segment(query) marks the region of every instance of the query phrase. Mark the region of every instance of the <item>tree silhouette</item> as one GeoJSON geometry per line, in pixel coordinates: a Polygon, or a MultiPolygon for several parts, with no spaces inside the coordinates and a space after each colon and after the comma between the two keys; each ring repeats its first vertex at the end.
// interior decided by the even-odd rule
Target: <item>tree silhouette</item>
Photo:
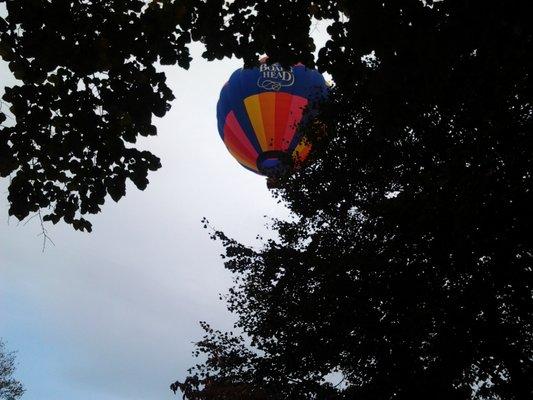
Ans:
{"type": "MultiPolygon", "coordinates": [[[[532,177],[533,167],[531,57],[533,34],[527,15],[527,2],[444,1],[440,2],[359,0],[312,2],[234,2],[234,8],[255,5],[255,20],[271,22],[270,32],[285,28],[300,36],[309,26],[311,16],[332,18],[331,39],[320,52],[317,65],[332,74],[336,87],[320,115],[320,126],[328,128],[325,136],[307,129],[315,148],[310,165],[281,180],[277,195],[292,210],[295,221],[274,221],[275,240],[264,240],[261,249],[243,245],[215,230],[213,236],[224,241],[226,267],[235,274],[235,284],[227,296],[229,308],[239,318],[236,327],[243,337],[206,328],[206,336],[198,344],[198,354],[207,358],[171,387],[190,399],[262,398],[275,399],[525,399],[533,397],[533,248],[532,177]],[[296,26],[292,17],[306,21],[296,26]]],[[[260,28],[241,19],[245,37],[260,28]]],[[[277,36],[267,38],[274,47],[277,36]]]]}
{"type": "Polygon", "coordinates": [[[279,180],[276,194],[292,211],[296,221],[273,221],[276,240],[265,240],[261,248],[245,246],[217,231],[212,234],[226,245],[226,267],[235,273],[235,283],[227,298],[230,310],[238,316],[237,334],[219,332],[204,324],[206,335],[198,345],[198,354],[208,358],[190,370],[184,381],[171,385],[189,399],[447,399],[527,399],[533,396],[533,320],[531,212],[533,168],[531,58],[533,36],[527,1],[333,0],[212,0],[92,1],[0,0],[7,5],[8,17],[0,20],[0,54],[22,84],[7,89],[4,97],[16,121],[0,128],[0,176],[10,176],[10,214],[20,219],[46,208],[45,220],[64,221],[81,230],[91,230],[85,215],[98,212],[108,193],[116,201],[124,195],[127,178],[141,189],[147,187],[147,173],[160,167],[157,157],[132,146],[138,136],[156,134],[151,115],[163,117],[173,96],[154,63],[189,65],[188,43],[193,40],[206,44],[205,59],[237,56],[250,66],[260,53],[286,66],[300,61],[312,67],[314,46],[309,34],[314,19],[330,21],[330,39],[319,53],[315,66],[331,74],[336,85],[328,102],[321,107],[318,123],[305,129],[315,148],[306,167],[279,180]]]}
{"type": "Polygon", "coordinates": [[[6,353],[4,344],[0,339],[0,399],[5,400],[15,400],[22,396],[24,392],[24,388],[20,382],[13,378],[13,375],[15,371],[15,358],[14,353],[6,353]]]}
{"type": "MultiPolygon", "coordinates": [[[[126,190],[126,180],[130,180],[141,190],[147,187],[147,171],[160,169],[160,160],[150,152],[137,150],[133,145],[139,136],[156,135],[156,129],[152,122],[152,115],[163,117],[167,111],[174,96],[165,82],[165,75],[154,68],[155,61],[188,67],[190,59],[186,45],[190,42],[189,28],[191,17],[183,2],[131,1],[92,1],[0,0],[6,3],[8,15],[5,19],[0,18],[0,54],[21,84],[6,89],[3,97],[16,121],[14,125],[0,127],[0,177],[12,176],[9,188],[10,214],[21,220],[30,214],[45,209],[44,219],[57,223],[61,218],[78,230],[91,230],[91,225],[84,215],[98,213],[108,193],[115,202],[123,197],[126,190]]],[[[4,122],[6,116],[0,112],[0,123],[4,122]]]]}

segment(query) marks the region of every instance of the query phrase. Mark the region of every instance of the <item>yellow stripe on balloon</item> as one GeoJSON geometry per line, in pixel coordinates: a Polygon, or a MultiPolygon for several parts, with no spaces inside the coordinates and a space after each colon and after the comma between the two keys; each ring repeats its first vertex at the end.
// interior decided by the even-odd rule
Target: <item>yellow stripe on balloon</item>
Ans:
{"type": "Polygon", "coordinates": [[[263,119],[263,125],[267,144],[270,150],[274,146],[275,142],[275,136],[276,132],[275,125],[275,118],[276,92],[264,92],[259,95],[259,98],[261,107],[261,111],[263,119]]]}
{"type": "Polygon", "coordinates": [[[259,95],[254,95],[247,97],[244,101],[248,116],[251,122],[256,136],[263,151],[266,151],[268,148],[265,132],[262,114],[261,107],[259,99],[259,95]]]}

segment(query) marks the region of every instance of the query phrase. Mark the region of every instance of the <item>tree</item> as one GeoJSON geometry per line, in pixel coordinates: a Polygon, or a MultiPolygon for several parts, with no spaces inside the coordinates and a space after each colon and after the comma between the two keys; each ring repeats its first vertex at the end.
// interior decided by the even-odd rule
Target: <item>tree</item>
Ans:
{"type": "MultiPolygon", "coordinates": [[[[190,42],[189,28],[191,16],[186,7],[187,2],[153,1],[146,5],[146,1],[92,1],[0,0],[6,3],[8,16],[0,19],[0,57],[9,63],[9,67],[21,84],[7,89],[3,97],[16,121],[14,126],[0,126],[0,177],[11,177],[9,189],[10,214],[21,220],[33,213],[47,212],[41,219],[55,223],[62,219],[76,229],[90,231],[92,224],[83,216],[99,212],[107,194],[117,202],[126,192],[126,181],[130,180],[142,191],[148,184],[147,174],[160,168],[160,160],[150,152],[137,150],[133,145],[139,136],[156,135],[156,129],[152,122],[152,115],[161,117],[165,115],[174,96],[165,82],[165,75],[154,68],[155,61],[188,67],[190,59],[186,45],[190,42]]],[[[7,118],[0,112],[0,124],[7,118]]]]}
{"type": "MultiPolygon", "coordinates": [[[[276,23],[280,10],[292,8],[287,20],[279,18],[290,30],[293,10],[304,21],[292,31],[296,35],[306,30],[313,16],[326,16],[334,20],[328,30],[332,38],[319,55],[318,67],[331,73],[337,86],[319,117],[328,134],[307,133],[315,148],[310,165],[283,179],[277,194],[292,210],[295,221],[273,221],[276,240],[264,240],[260,249],[244,245],[215,230],[212,237],[223,240],[226,267],[235,274],[235,284],[227,296],[229,308],[239,318],[236,327],[243,335],[219,332],[205,325],[206,335],[198,344],[197,354],[207,358],[171,387],[191,400],[250,398],[263,399],[525,399],[533,397],[533,266],[532,213],[533,143],[531,133],[533,113],[531,83],[533,31],[527,17],[527,2],[444,1],[440,2],[360,0],[356,1],[292,2],[233,2],[234,9],[255,10],[254,21],[268,21],[274,26],[264,34],[272,47],[274,43],[268,32],[283,29],[276,23]],[[331,384],[332,372],[342,378],[331,384]]],[[[261,28],[240,18],[244,38],[261,28]]],[[[219,29],[232,29],[230,22],[219,29]]]]}
{"type": "Polygon", "coordinates": [[[24,392],[24,388],[20,382],[13,378],[13,375],[15,371],[15,357],[14,353],[6,353],[4,344],[0,339],[0,399],[9,400],[15,400],[20,397],[21,397],[24,392]]]}
{"type": "Polygon", "coordinates": [[[524,399],[532,397],[533,330],[532,277],[533,242],[530,238],[533,170],[531,54],[533,35],[526,1],[334,0],[226,0],[80,1],[7,0],[8,18],[0,20],[0,54],[23,84],[7,90],[5,98],[17,122],[0,130],[0,175],[11,176],[10,213],[18,218],[51,207],[45,219],[70,223],[77,229],[91,229],[83,215],[98,212],[107,193],[116,201],[124,195],[126,178],[142,189],[147,185],[147,171],[159,168],[158,158],[125,145],[140,135],[154,134],[152,115],[163,116],[173,96],[153,65],[157,61],[188,67],[187,43],[193,39],[205,43],[207,60],[235,55],[251,66],[260,53],[286,66],[299,61],[313,65],[312,19],[328,19],[331,38],[319,54],[316,67],[331,74],[337,86],[320,111],[319,135],[311,125],[305,129],[315,148],[308,166],[280,180],[277,196],[293,211],[295,222],[273,221],[278,240],[265,240],[261,248],[251,248],[215,231],[226,247],[226,267],[235,273],[235,285],[228,294],[229,309],[237,314],[241,335],[219,332],[209,327],[197,350],[208,358],[173,386],[190,399],[310,399],[524,399]],[[329,383],[332,372],[342,377],[341,383],[329,383]]]}

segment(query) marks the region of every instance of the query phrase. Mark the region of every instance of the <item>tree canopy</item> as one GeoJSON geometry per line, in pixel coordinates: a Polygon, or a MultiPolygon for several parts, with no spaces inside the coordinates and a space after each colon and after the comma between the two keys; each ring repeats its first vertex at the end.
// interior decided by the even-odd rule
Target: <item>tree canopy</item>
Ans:
{"type": "Polygon", "coordinates": [[[150,119],[164,115],[173,96],[153,63],[176,64],[187,69],[189,41],[204,42],[206,60],[236,56],[249,66],[263,53],[285,66],[301,61],[331,74],[336,86],[320,111],[320,123],[305,130],[314,147],[308,166],[282,179],[276,194],[292,210],[294,221],[273,221],[274,240],[265,240],[259,249],[238,242],[215,230],[212,235],[226,245],[225,266],[235,274],[235,283],[226,300],[238,319],[235,333],[218,332],[205,323],[206,335],[198,344],[198,353],[207,357],[172,386],[190,400],[251,399],[496,399],[523,400],[533,396],[533,301],[532,282],[533,242],[530,238],[533,170],[531,55],[533,37],[528,2],[386,0],[285,0],[81,1],[7,0],[8,17],[0,20],[0,54],[23,84],[7,89],[5,99],[17,122],[0,130],[0,175],[12,177],[9,197],[12,215],[23,218],[31,212],[51,208],[45,219],[66,221],[78,229],[91,229],[83,215],[98,212],[107,193],[116,201],[124,195],[126,178],[142,189],[147,186],[147,171],[159,168],[158,158],[131,145],[139,135],[156,134],[150,119]],[[315,61],[311,32],[314,20],[327,20],[330,38],[315,61]]]}
{"type": "Polygon", "coordinates": [[[22,384],[13,377],[15,370],[15,355],[11,352],[6,352],[4,343],[0,339],[0,399],[5,400],[15,400],[19,398],[23,395],[24,391],[22,384]]]}
{"type": "MultiPolygon", "coordinates": [[[[314,161],[282,182],[278,194],[294,214],[295,222],[275,221],[273,230],[278,240],[265,240],[260,248],[246,246],[215,230],[214,237],[224,241],[226,267],[235,274],[235,284],[227,296],[229,307],[237,316],[237,334],[223,333],[206,326],[206,335],[197,350],[208,359],[192,369],[185,381],[177,381],[171,388],[182,390],[187,399],[462,399],[525,399],[533,396],[533,305],[532,278],[533,244],[529,230],[531,225],[533,141],[530,136],[533,113],[530,81],[532,33],[524,2],[444,1],[432,4],[415,1],[360,1],[346,2],[312,2],[334,19],[328,31],[332,38],[321,51],[316,65],[332,74],[336,87],[329,102],[321,109],[320,128],[327,126],[327,135],[307,132],[315,144],[314,161]]],[[[257,19],[275,21],[279,11],[266,7],[257,19]]],[[[305,18],[308,27],[314,14],[300,4],[299,18],[305,18]]],[[[297,2],[280,2],[279,10],[298,6],[297,2]]]]}
{"type": "MultiPolygon", "coordinates": [[[[3,97],[16,121],[14,125],[0,128],[0,177],[11,177],[9,189],[10,214],[21,220],[33,212],[47,211],[43,219],[56,223],[62,219],[78,230],[91,230],[91,223],[83,216],[99,212],[107,194],[116,201],[124,196],[128,179],[142,190],[148,185],[147,173],[160,168],[160,159],[149,152],[137,150],[133,145],[139,136],[156,135],[156,129],[152,122],[152,116],[163,117],[167,111],[174,96],[165,82],[165,76],[154,67],[156,61],[188,68],[190,58],[186,44],[190,42],[190,14],[181,2],[151,2],[148,7],[144,1],[57,1],[13,0],[6,2],[8,14],[5,19],[0,18],[0,57],[9,63],[9,68],[21,83],[7,89],[3,97]]],[[[7,117],[0,113],[0,123],[7,117]]]]}

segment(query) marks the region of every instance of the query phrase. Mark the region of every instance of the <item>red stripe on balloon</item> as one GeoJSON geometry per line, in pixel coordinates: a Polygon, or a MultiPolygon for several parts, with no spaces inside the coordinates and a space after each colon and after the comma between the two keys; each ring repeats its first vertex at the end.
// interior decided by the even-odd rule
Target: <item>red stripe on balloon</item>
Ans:
{"type": "Polygon", "coordinates": [[[231,111],[226,118],[224,129],[224,142],[228,147],[248,162],[254,164],[258,156],[257,152],[249,141],[246,135],[235,116],[234,112],[231,111]]]}
{"type": "Polygon", "coordinates": [[[246,153],[246,150],[242,148],[242,144],[233,136],[228,136],[228,138],[225,142],[229,152],[242,164],[246,165],[250,168],[256,168],[256,161],[257,157],[252,157],[246,153]]]}
{"type": "Polygon", "coordinates": [[[302,97],[293,95],[291,101],[291,103],[287,117],[286,126],[283,136],[282,142],[283,144],[283,150],[287,150],[295,135],[296,129],[302,118],[304,108],[308,105],[308,100],[302,97]]]}
{"type": "Polygon", "coordinates": [[[275,121],[274,148],[278,150],[284,150],[288,148],[290,141],[288,143],[284,143],[284,137],[287,127],[287,122],[290,110],[290,106],[292,101],[292,95],[288,93],[276,93],[275,114],[275,121]]]}

